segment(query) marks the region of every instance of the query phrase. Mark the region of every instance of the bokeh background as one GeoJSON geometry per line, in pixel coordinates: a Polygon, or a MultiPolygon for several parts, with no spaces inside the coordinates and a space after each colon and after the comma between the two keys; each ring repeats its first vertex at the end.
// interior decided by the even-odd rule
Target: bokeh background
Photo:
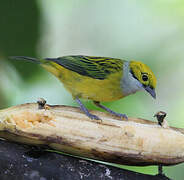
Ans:
{"type": "MultiPolygon", "coordinates": [[[[39,97],[45,98],[49,104],[61,104],[77,106],[63,86],[55,77],[44,70],[36,64],[25,62],[9,60],[8,57],[18,55],[36,57],[55,57],[67,55],[75,55],[79,54],[86,55],[115,57],[130,60],[134,59],[142,61],[152,68],[158,80],[157,93],[157,100],[152,99],[147,93],[141,92],[118,101],[114,102],[104,103],[109,107],[115,111],[125,113],[129,116],[145,118],[154,121],[153,115],[158,111],[162,110],[168,113],[167,119],[170,125],[184,128],[184,32],[184,1],[180,0],[156,0],[152,1],[120,0],[69,0],[33,0],[29,1],[21,0],[17,1],[13,0],[8,0],[0,2],[0,108],[5,108],[14,105],[29,102],[36,102],[39,97]]],[[[184,180],[184,164],[170,167],[163,167],[166,175],[177,180],[184,180]]],[[[154,174],[157,173],[157,167],[153,166],[149,167],[135,167],[121,166],[124,168],[144,173],[154,174]]],[[[91,102],[85,102],[88,108],[95,109],[91,102]]]]}

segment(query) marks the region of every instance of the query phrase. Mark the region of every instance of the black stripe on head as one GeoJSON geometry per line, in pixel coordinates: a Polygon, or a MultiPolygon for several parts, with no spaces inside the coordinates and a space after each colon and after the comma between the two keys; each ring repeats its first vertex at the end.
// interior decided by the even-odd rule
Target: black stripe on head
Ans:
{"type": "Polygon", "coordinates": [[[138,79],[135,75],[131,69],[130,68],[130,72],[134,78],[138,80],[138,79]]]}

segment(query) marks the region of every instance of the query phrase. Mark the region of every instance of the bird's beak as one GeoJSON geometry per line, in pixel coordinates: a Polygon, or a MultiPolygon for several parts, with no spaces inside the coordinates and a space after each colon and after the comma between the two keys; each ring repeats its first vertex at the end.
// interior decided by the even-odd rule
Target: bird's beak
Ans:
{"type": "Polygon", "coordinates": [[[145,86],[144,88],[155,100],[156,98],[156,94],[155,89],[153,89],[149,86],[145,86]]]}

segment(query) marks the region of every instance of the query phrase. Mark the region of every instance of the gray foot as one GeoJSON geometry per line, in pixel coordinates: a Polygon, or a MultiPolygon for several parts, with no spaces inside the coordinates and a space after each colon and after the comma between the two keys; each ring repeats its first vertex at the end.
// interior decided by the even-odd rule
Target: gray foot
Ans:
{"type": "Polygon", "coordinates": [[[93,119],[98,120],[102,120],[97,116],[95,115],[90,113],[86,113],[86,114],[89,118],[93,120],[93,119]]]}
{"type": "Polygon", "coordinates": [[[128,120],[128,118],[126,114],[117,113],[106,107],[100,104],[100,102],[94,101],[93,101],[95,105],[103,109],[111,114],[116,116],[119,117],[121,118],[119,119],[124,119],[128,120]]]}
{"type": "Polygon", "coordinates": [[[98,116],[91,114],[88,110],[82,103],[78,98],[76,98],[76,102],[79,104],[81,111],[83,111],[90,119],[101,120],[98,116]]]}
{"type": "Polygon", "coordinates": [[[109,112],[112,114],[118,117],[120,117],[120,119],[124,119],[128,120],[128,116],[125,114],[118,113],[114,112],[109,112]]]}

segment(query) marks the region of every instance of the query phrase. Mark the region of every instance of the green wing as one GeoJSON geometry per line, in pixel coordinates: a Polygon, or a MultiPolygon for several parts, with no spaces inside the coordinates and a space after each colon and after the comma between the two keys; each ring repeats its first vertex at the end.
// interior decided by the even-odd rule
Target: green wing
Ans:
{"type": "Polygon", "coordinates": [[[85,56],[62,56],[64,57],[54,58],[46,58],[45,60],[53,61],[54,62],[70,70],[85,76],[87,76],[91,77],[95,79],[104,79],[110,74],[115,73],[122,70],[123,66],[123,60],[106,57],[85,56]]]}

